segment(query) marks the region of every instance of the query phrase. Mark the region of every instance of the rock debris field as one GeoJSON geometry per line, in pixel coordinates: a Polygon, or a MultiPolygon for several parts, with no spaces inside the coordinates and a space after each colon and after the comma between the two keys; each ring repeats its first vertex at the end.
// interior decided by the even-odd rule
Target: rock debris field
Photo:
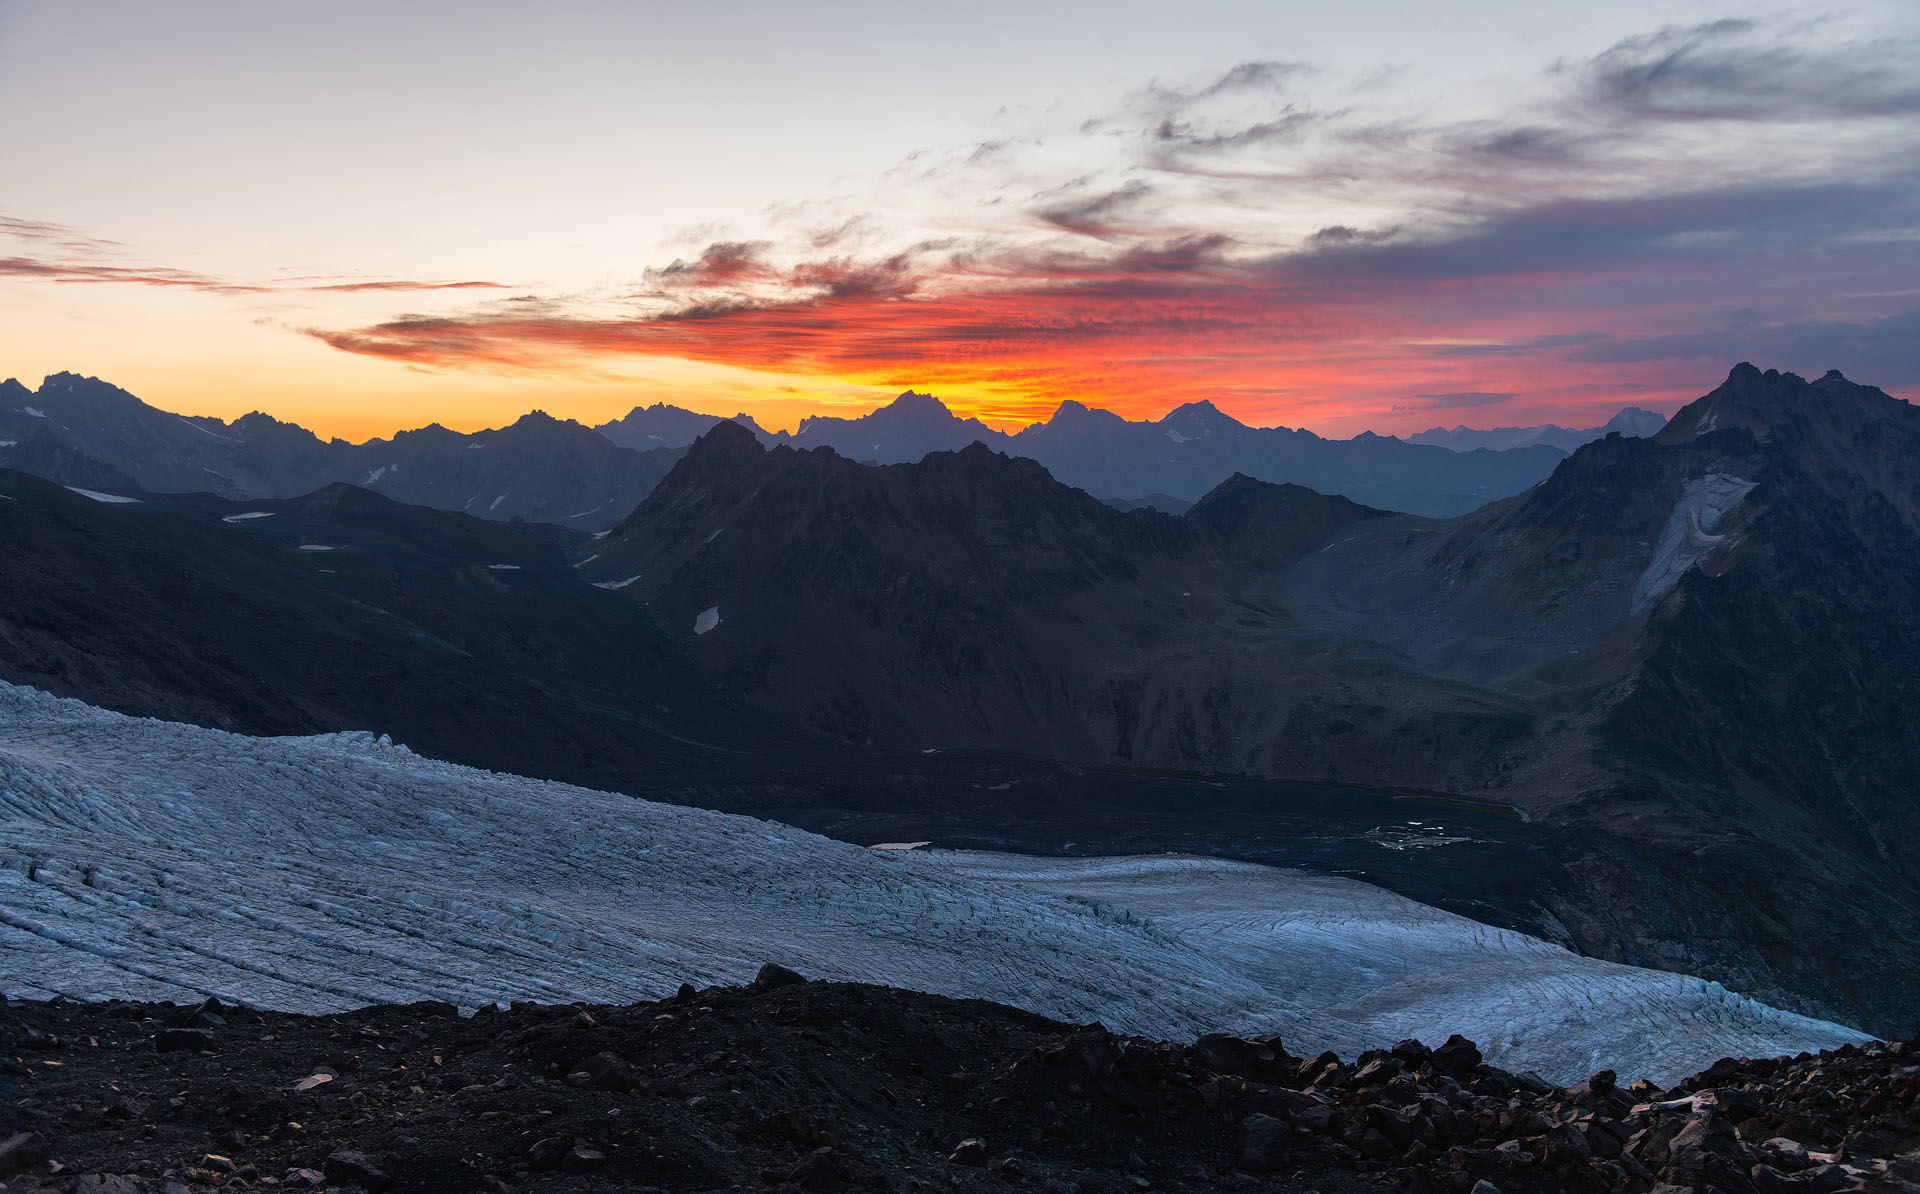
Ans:
{"type": "Polygon", "coordinates": [[[1854,1030],[1767,1007],[1699,979],[1593,961],[1523,935],[1487,927],[1357,882],[1243,864],[1175,857],[1075,860],[863,849],[776,824],[434,762],[367,733],[266,739],[130,717],[0,683],[0,990],[17,999],[203,1000],[308,1014],[434,999],[467,1008],[516,1000],[618,1004],[662,998],[681,986],[743,983],[769,960],[818,977],[998,1001],[1061,1020],[1169,1039],[1280,1032],[1293,1051],[1353,1053],[1404,1038],[1472,1037],[1495,1064],[1567,1083],[1603,1067],[1666,1084],[1724,1057],[1786,1054],[1863,1042],[1854,1030]]]}

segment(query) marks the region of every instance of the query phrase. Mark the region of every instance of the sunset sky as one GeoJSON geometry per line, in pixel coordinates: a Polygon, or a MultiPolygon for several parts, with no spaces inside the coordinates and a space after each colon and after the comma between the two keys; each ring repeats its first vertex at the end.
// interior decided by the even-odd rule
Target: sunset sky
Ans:
{"type": "Polygon", "coordinates": [[[1463,2],[891,3],[266,4],[0,1],[0,377],[93,373],[169,409],[231,418],[254,408],[350,439],[438,421],[463,430],[501,424],[532,408],[596,423],[657,400],[787,427],[808,413],[856,414],[911,386],[1002,426],[1038,419],[1069,398],[1143,418],[1203,397],[1248,423],[1405,433],[1435,424],[1595,423],[1627,403],[1667,411],[1712,387],[1737,359],[1814,375],[1829,368],[1907,395],[1920,374],[1920,3],[1463,2]]]}

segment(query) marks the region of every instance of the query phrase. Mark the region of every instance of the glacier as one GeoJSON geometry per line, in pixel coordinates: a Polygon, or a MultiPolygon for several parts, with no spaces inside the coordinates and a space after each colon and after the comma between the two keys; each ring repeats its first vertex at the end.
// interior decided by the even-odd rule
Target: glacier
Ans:
{"type": "Polygon", "coordinates": [[[1770,1008],[1702,979],[1605,963],[1337,877],[1183,856],[1065,859],[858,847],[774,823],[439,763],[367,732],[267,739],[125,716],[0,682],[0,989],[10,996],[224,1001],[305,1013],[432,998],[470,1007],[501,1000],[625,1002],[663,997],[681,984],[742,983],[768,960],[826,979],[877,983],[997,1001],[1155,1037],[1277,1030],[1292,1051],[1353,1053],[1412,1035],[1434,1042],[1456,1030],[1478,1040],[1493,1062],[1568,1083],[1603,1065],[1666,1083],[1724,1056],[1788,1053],[1866,1040],[1852,1029],[1770,1008]]]}

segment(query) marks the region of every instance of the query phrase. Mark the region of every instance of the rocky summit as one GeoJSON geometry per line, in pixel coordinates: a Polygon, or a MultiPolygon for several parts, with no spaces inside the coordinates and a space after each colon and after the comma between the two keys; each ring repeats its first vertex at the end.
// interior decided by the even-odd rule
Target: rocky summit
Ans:
{"type": "Polygon", "coordinates": [[[771,964],[748,987],[683,989],[667,1001],[627,1006],[513,1004],[463,1016],[448,1004],[423,1003],[304,1018],[219,1004],[15,1003],[0,1010],[0,1181],[16,1194],[177,1194],[191,1188],[470,1192],[594,1189],[1035,1190],[1051,1194],[1242,1189],[1681,1194],[1920,1189],[1920,1042],[1876,1044],[1790,1058],[1723,1061],[1665,1091],[1603,1071],[1567,1088],[1488,1066],[1471,1040],[1406,1041],[1353,1056],[1294,1057],[1278,1037],[1203,1036],[1190,1043],[1154,1042],[996,1006],[870,986],[818,983],[771,964]]]}

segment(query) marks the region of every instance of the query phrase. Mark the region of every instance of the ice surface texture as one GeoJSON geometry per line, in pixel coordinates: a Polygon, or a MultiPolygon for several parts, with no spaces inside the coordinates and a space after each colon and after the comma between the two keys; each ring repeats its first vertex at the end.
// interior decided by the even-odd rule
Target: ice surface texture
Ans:
{"type": "Polygon", "coordinates": [[[1489,928],[1356,882],[1241,864],[1164,857],[1070,861],[868,850],[771,823],[432,762],[367,733],[267,740],[130,717],[0,683],[0,988],[12,995],[222,1000],[305,1012],[434,997],[467,1006],[502,999],[628,1001],[668,994],[680,983],[744,982],[768,959],[812,975],[1005,1001],[1058,1017],[1174,1039],[1212,1030],[1281,1031],[1294,1052],[1342,1051],[1459,1031],[1479,1039],[1493,1060],[1570,1081],[1601,1065],[1669,1080],[1725,1055],[1788,1052],[1862,1039],[1845,1028],[1772,1010],[1698,979],[1595,962],[1521,935],[1489,928]]]}

